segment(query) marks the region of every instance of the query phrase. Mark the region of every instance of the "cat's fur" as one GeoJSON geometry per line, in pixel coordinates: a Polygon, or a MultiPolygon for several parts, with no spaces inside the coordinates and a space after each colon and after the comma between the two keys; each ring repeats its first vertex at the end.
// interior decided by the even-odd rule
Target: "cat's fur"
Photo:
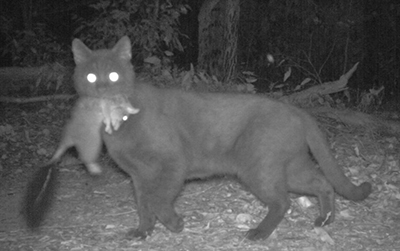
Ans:
{"type": "Polygon", "coordinates": [[[183,220],[175,211],[173,204],[187,179],[207,177],[217,175],[234,175],[259,199],[268,206],[268,213],[258,226],[247,233],[247,237],[252,240],[266,238],[272,233],[284,216],[290,205],[289,192],[316,196],[320,204],[320,213],[315,222],[318,227],[333,222],[335,213],[334,191],[350,200],[359,201],[364,199],[371,193],[371,184],[366,182],[358,186],[353,185],[337,165],[326,140],[316,123],[306,112],[292,106],[264,97],[249,95],[198,93],[160,89],[135,81],[131,62],[131,46],[128,37],[123,37],[111,50],[90,51],[80,40],[74,40],[73,45],[74,58],[77,65],[74,76],[76,87],[80,94],[95,97],[101,97],[122,93],[127,94],[131,104],[140,111],[122,124],[118,131],[108,134],[102,131],[102,137],[110,155],[120,167],[132,177],[137,201],[137,209],[140,221],[137,229],[130,232],[130,236],[144,238],[152,232],[157,219],[172,232],[180,232],[183,228],[183,220]],[[88,83],[86,77],[89,72],[104,76],[95,84],[88,83]],[[117,72],[122,76],[117,82],[110,82],[107,77],[110,72],[117,72]],[[321,168],[315,167],[310,151],[321,168]]]}

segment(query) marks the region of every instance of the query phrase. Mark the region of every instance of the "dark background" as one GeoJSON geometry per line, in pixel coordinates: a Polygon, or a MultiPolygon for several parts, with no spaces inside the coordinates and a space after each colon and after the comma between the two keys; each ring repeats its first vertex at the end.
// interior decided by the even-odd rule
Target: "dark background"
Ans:
{"type": "MultiPolygon", "coordinates": [[[[359,68],[353,76],[349,86],[356,101],[362,91],[384,87],[382,101],[387,102],[399,99],[399,46],[400,2],[395,0],[347,0],[281,1],[250,0],[241,2],[240,11],[238,61],[238,71],[252,71],[257,75],[258,80],[255,84],[259,92],[267,92],[276,90],[275,85],[285,92],[290,92],[304,79],[308,77],[313,78],[309,85],[335,80],[350,69],[356,62],[360,62],[359,68]],[[290,66],[292,70],[292,81],[282,82],[282,76],[290,66]],[[272,55],[275,60],[274,64],[268,61],[267,55],[272,55]]],[[[34,0],[30,1],[20,0],[12,1],[0,0],[0,33],[1,67],[19,66],[30,67],[57,62],[64,65],[73,65],[70,45],[73,38],[77,36],[92,48],[108,47],[124,34],[129,35],[133,41],[134,64],[140,69],[143,59],[152,54],[162,58],[166,50],[173,52],[173,57],[169,57],[169,63],[186,70],[191,62],[196,65],[197,56],[198,16],[203,1],[188,1],[182,0],[160,1],[122,0],[118,1],[94,0],[34,0]],[[148,21],[154,29],[145,33],[136,26],[144,21],[148,21]],[[170,43],[166,45],[163,33],[171,27],[174,36],[170,43]],[[168,11],[162,12],[160,6],[167,6],[168,11]],[[157,17],[153,14],[158,7],[157,17]],[[95,5],[104,7],[95,9],[95,5]]]]}

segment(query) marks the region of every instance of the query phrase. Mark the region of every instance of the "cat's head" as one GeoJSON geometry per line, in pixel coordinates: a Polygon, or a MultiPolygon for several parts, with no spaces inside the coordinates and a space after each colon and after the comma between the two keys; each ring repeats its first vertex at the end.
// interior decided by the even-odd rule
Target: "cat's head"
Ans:
{"type": "Polygon", "coordinates": [[[74,74],[74,79],[75,87],[79,95],[83,96],[100,97],[104,97],[113,96],[117,94],[126,94],[126,92],[131,90],[134,83],[134,74],[133,67],[131,63],[131,44],[130,40],[126,35],[118,41],[112,49],[90,50],[80,39],[74,39],[72,45],[72,49],[76,66],[74,74]]]}

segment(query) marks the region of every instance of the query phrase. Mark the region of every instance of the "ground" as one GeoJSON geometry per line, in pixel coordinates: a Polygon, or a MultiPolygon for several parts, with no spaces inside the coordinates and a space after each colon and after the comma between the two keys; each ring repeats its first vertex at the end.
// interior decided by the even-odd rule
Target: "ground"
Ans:
{"type": "Polygon", "coordinates": [[[266,240],[253,242],[244,238],[246,231],[258,224],[269,210],[236,181],[229,177],[187,183],[175,204],[177,211],[184,216],[185,227],[182,233],[172,233],[158,222],[153,234],[145,240],[127,240],[124,235],[139,224],[131,180],[104,154],[101,161],[105,172],[98,178],[90,176],[78,160],[70,155],[65,156],[61,165],[56,198],[49,213],[39,230],[34,232],[28,230],[21,214],[23,197],[28,183],[36,170],[50,158],[57,145],[62,127],[69,115],[71,104],[59,101],[47,103],[30,103],[22,105],[8,105],[0,109],[0,250],[187,250],[302,250],[306,251],[335,250],[400,250],[400,193],[399,142],[396,137],[345,126],[331,122],[323,121],[322,126],[327,133],[339,164],[354,183],[369,181],[373,184],[373,192],[365,201],[355,203],[336,196],[336,220],[331,225],[318,229],[313,228],[313,222],[318,214],[318,205],[315,198],[293,196],[291,208],[274,233],[266,240]]]}

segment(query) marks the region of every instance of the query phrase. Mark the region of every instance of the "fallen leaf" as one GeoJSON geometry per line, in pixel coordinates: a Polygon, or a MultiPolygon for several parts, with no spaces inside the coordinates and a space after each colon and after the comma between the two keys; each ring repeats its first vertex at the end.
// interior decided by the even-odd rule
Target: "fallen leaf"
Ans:
{"type": "Polygon", "coordinates": [[[317,235],[322,241],[331,244],[329,245],[333,245],[335,244],[334,240],[330,237],[330,235],[325,231],[326,230],[320,227],[316,227],[315,226],[314,231],[317,235]]]}

